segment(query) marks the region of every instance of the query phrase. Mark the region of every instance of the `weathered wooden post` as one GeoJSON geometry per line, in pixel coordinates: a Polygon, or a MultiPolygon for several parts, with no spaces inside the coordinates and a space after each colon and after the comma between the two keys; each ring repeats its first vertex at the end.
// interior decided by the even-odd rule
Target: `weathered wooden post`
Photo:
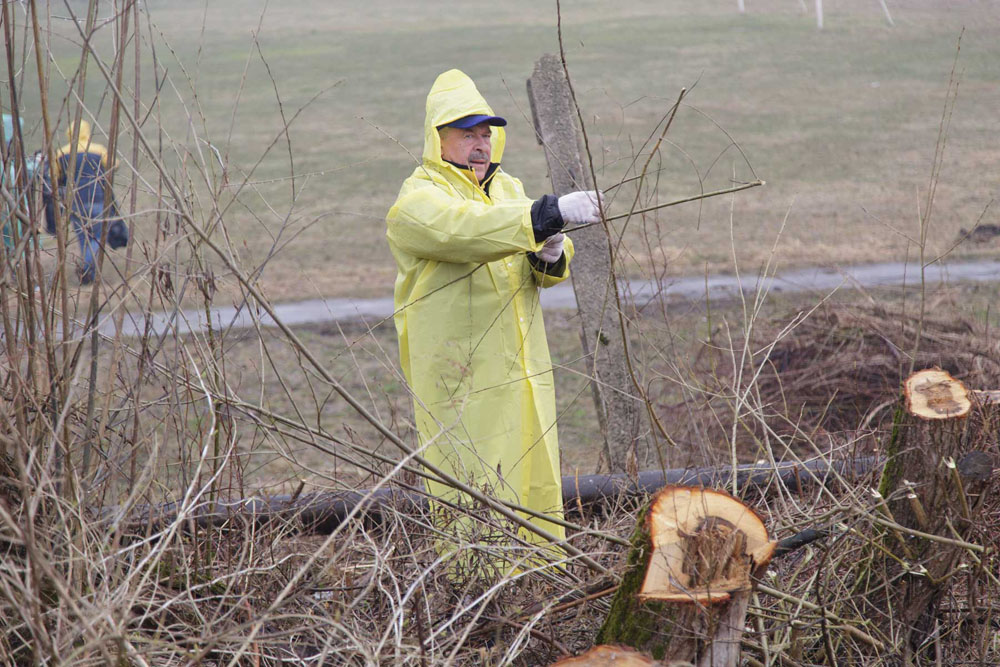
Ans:
{"type": "MultiPolygon", "coordinates": [[[[576,251],[572,267],[572,280],[581,320],[583,351],[591,361],[593,372],[591,384],[605,446],[605,454],[612,472],[625,472],[629,455],[634,456],[639,427],[640,403],[627,365],[628,343],[623,337],[618,317],[618,288],[613,275],[614,253],[610,240],[600,224],[573,234],[576,251]]],[[[576,112],[561,62],[555,55],[545,54],[537,63],[527,86],[538,142],[544,146],[554,194],[561,195],[574,191],[594,189],[589,166],[582,160],[576,112]]]]}

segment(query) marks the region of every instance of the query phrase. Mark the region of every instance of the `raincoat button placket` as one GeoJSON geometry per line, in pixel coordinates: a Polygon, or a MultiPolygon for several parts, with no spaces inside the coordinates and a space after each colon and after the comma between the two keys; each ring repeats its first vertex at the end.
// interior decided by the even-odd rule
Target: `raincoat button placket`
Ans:
{"type": "Polygon", "coordinates": [[[511,271],[508,277],[511,288],[515,295],[512,301],[515,314],[518,319],[518,329],[520,336],[520,356],[526,379],[529,384],[533,382],[533,371],[528,361],[531,357],[531,352],[529,349],[529,341],[530,339],[525,322],[525,310],[524,296],[522,292],[523,286],[521,283],[521,276],[515,271],[511,271]]]}

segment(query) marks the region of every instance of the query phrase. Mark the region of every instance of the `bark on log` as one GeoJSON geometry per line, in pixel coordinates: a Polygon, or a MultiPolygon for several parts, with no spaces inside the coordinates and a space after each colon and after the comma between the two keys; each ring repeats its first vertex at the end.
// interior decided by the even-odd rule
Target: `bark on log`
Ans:
{"type": "MultiPolygon", "coordinates": [[[[967,540],[980,516],[993,469],[993,458],[983,450],[990,446],[1000,424],[997,408],[973,404],[971,393],[959,381],[937,368],[913,373],[904,384],[903,403],[897,411],[879,489],[891,520],[906,528],[952,540],[952,544],[897,530],[884,530],[882,547],[893,556],[875,561],[882,563],[881,573],[892,581],[885,594],[875,598],[883,604],[884,632],[896,644],[906,664],[917,658],[918,648],[932,631],[939,604],[966,550],[954,539],[967,540]]],[[[870,580],[874,588],[883,583],[880,578],[870,580]]]]}
{"type": "MultiPolygon", "coordinates": [[[[261,524],[271,520],[298,521],[306,533],[330,534],[357,508],[361,508],[357,516],[373,523],[381,522],[384,512],[419,512],[426,509],[426,497],[415,490],[384,487],[375,491],[363,490],[293,496],[286,494],[206,503],[186,513],[200,526],[220,526],[236,521],[249,521],[261,524]]],[[[732,467],[698,468],[644,471],[635,476],[623,475],[564,475],[562,482],[564,505],[569,512],[579,507],[618,501],[623,498],[642,498],[670,484],[691,485],[710,487],[726,485],[732,478],[732,467]]],[[[871,456],[829,462],[820,460],[797,464],[762,465],[750,464],[737,466],[737,483],[740,489],[753,488],[763,495],[781,488],[798,493],[817,484],[827,484],[842,476],[850,482],[874,469],[881,462],[871,456]]],[[[125,524],[129,532],[156,531],[177,519],[180,503],[165,503],[159,505],[138,507],[129,512],[130,518],[124,517],[121,507],[103,510],[104,520],[113,527],[125,524]]]]}
{"type": "Polygon", "coordinates": [[[768,564],[775,548],[760,518],[741,502],[721,492],[693,487],[667,487],[654,498],[637,523],[623,578],[608,615],[595,640],[600,644],[614,643],[630,646],[659,659],[688,661],[700,667],[729,667],[738,664],[740,642],[753,579],[768,564]]]}
{"type": "MultiPolygon", "coordinates": [[[[627,365],[628,343],[623,337],[617,310],[617,286],[613,271],[613,249],[602,226],[596,225],[573,235],[576,252],[572,266],[572,282],[580,315],[582,344],[585,356],[593,362],[594,378],[591,384],[602,434],[605,442],[605,454],[612,472],[625,472],[628,459],[634,460],[635,448],[639,432],[642,403],[638,399],[627,365]]],[[[538,140],[544,147],[554,194],[561,195],[574,191],[594,189],[589,167],[582,157],[576,112],[560,59],[548,53],[537,61],[532,76],[527,82],[528,94],[538,140]]]]}

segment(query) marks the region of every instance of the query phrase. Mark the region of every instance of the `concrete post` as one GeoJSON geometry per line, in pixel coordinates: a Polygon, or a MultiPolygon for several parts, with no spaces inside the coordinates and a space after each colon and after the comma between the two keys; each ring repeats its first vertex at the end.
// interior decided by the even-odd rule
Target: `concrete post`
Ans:
{"type": "MultiPolygon", "coordinates": [[[[593,393],[605,445],[605,455],[612,471],[624,472],[627,466],[633,469],[641,406],[627,364],[627,341],[623,339],[617,311],[618,301],[613,273],[613,249],[602,225],[595,225],[572,234],[576,252],[571,268],[573,285],[580,314],[583,349],[591,364],[593,393]]],[[[576,113],[561,62],[556,56],[546,54],[538,61],[528,84],[528,93],[538,141],[544,147],[554,194],[561,195],[577,190],[594,188],[587,162],[583,161],[576,113]]]]}

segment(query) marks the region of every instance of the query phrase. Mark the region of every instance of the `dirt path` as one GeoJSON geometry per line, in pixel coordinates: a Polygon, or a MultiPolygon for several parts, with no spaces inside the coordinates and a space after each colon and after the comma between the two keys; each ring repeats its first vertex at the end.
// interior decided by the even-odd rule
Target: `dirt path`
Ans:
{"type": "MultiPolygon", "coordinates": [[[[730,298],[741,293],[752,293],[759,289],[789,293],[815,292],[819,295],[835,290],[900,285],[916,285],[920,282],[919,267],[913,264],[880,263],[836,268],[810,268],[788,271],[766,278],[753,274],[741,276],[698,276],[667,279],[658,284],[651,281],[634,281],[628,284],[628,292],[634,303],[644,304],[656,297],[699,300],[723,298],[730,298]]],[[[393,298],[386,297],[371,299],[330,298],[278,304],[274,308],[279,319],[289,326],[340,321],[361,321],[373,327],[393,314],[393,298]]],[[[925,277],[928,287],[932,288],[954,282],[1000,282],[1000,261],[980,261],[967,263],[935,264],[926,268],[925,277]]],[[[159,335],[173,322],[181,334],[204,330],[206,314],[202,309],[171,314],[157,313],[153,315],[152,330],[159,335]]],[[[231,306],[213,309],[212,316],[216,328],[244,329],[254,327],[253,318],[245,306],[240,308],[231,306]]],[[[541,302],[545,309],[576,308],[576,301],[571,285],[565,284],[542,291],[541,302]]],[[[129,313],[125,319],[122,334],[130,338],[139,335],[145,326],[141,314],[129,313]]],[[[101,324],[101,333],[114,336],[114,323],[107,319],[101,324]]],[[[261,326],[274,326],[274,321],[265,314],[259,318],[261,326]]]]}

